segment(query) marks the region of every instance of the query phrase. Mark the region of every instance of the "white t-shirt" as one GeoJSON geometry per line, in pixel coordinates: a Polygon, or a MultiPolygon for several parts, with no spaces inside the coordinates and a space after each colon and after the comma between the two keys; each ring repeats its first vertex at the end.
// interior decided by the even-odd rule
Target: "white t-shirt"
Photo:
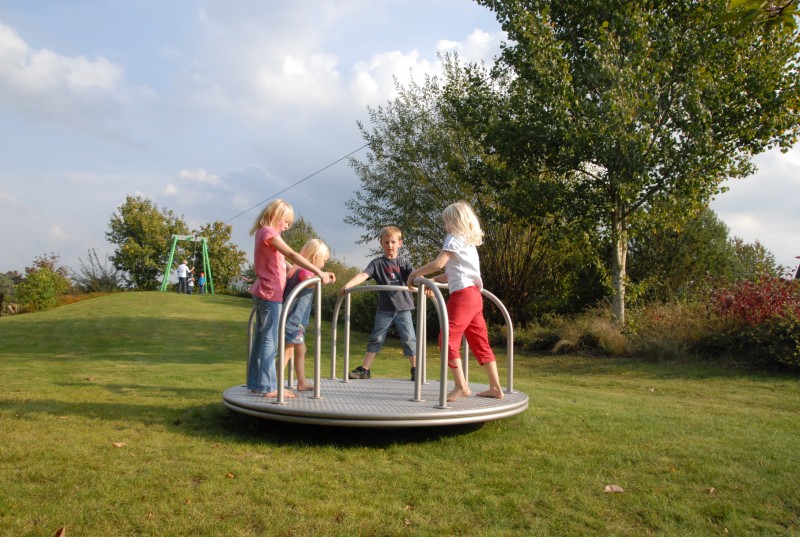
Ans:
{"type": "Polygon", "coordinates": [[[180,278],[184,278],[188,276],[189,270],[187,264],[183,263],[182,263],[178,266],[177,271],[177,276],[180,278]]]}
{"type": "Polygon", "coordinates": [[[450,293],[472,286],[476,286],[481,291],[483,287],[482,280],[480,273],[480,265],[479,258],[476,246],[467,244],[462,238],[451,235],[447,235],[442,248],[445,251],[450,252],[455,255],[449,259],[445,266],[445,271],[448,281],[448,288],[450,293]]]}

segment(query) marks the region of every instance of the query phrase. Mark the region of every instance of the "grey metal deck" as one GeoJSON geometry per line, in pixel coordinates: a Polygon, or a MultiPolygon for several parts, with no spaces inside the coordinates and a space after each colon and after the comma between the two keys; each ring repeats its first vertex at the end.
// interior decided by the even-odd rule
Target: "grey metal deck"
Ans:
{"type": "MultiPolygon", "coordinates": [[[[430,381],[422,386],[422,401],[414,401],[414,383],[406,379],[373,378],[366,380],[321,379],[320,398],[314,398],[314,392],[296,392],[296,399],[286,399],[284,405],[251,393],[243,386],[231,387],[223,392],[223,403],[231,410],[261,418],[297,423],[352,427],[395,428],[452,425],[490,421],[505,418],[525,411],[528,407],[528,396],[521,392],[505,393],[504,399],[478,397],[473,394],[489,389],[487,385],[469,382],[473,395],[447,404],[447,408],[439,408],[439,381],[430,381]]],[[[450,382],[447,390],[453,389],[450,382]]]]}

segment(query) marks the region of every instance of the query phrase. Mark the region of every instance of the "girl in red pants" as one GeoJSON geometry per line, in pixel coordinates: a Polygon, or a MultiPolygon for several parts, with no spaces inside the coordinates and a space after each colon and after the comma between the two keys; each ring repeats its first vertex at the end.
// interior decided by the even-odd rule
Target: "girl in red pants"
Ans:
{"type": "Polygon", "coordinates": [[[438,282],[447,282],[450,296],[447,302],[447,309],[449,325],[448,364],[452,372],[455,386],[448,394],[447,401],[453,401],[472,394],[464,376],[460,351],[460,344],[463,334],[479,364],[486,370],[490,388],[476,395],[501,399],[504,395],[500,383],[494,354],[489,344],[486,324],[483,314],[482,285],[479,258],[476,246],[482,244],[483,232],[476,214],[466,202],[460,201],[449,205],[443,212],[444,227],[447,234],[441,251],[434,260],[412,272],[406,284],[413,292],[415,279],[444,269],[446,273],[433,279],[438,282]]]}

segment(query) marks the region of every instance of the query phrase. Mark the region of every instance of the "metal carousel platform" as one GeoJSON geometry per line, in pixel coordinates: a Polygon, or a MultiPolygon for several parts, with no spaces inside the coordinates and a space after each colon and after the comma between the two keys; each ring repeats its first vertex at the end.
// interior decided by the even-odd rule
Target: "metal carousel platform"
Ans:
{"type": "MultiPolygon", "coordinates": [[[[314,362],[314,392],[295,392],[296,398],[285,398],[285,371],[278,359],[278,398],[266,398],[250,392],[244,385],[229,388],[223,392],[223,404],[232,411],[260,418],[305,424],[350,427],[396,428],[458,425],[498,420],[524,412],[529,406],[528,395],[513,389],[513,325],[503,304],[492,294],[483,289],[482,294],[500,309],[506,321],[507,341],[506,385],[503,389],[504,399],[482,397],[475,395],[488,389],[489,385],[469,382],[469,349],[464,341],[463,358],[464,370],[472,395],[450,402],[446,401],[446,394],[454,387],[452,382],[441,383],[446,378],[447,318],[445,303],[438,284],[424,278],[416,279],[419,284],[417,312],[417,380],[382,378],[351,380],[346,378],[349,370],[350,295],[358,291],[409,291],[408,287],[379,285],[353,287],[336,303],[333,316],[330,378],[321,378],[320,352],[321,346],[321,280],[314,277],[298,285],[285,301],[279,324],[280,338],[277,355],[283,357],[286,314],[292,301],[303,288],[315,285],[316,296],[314,362]],[[439,380],[427,380],[426,375],[426,312],[425,285],[431,289],[442,330],[442,351],[439,380]],[[343,301],[345,305],[344,330],[344,358],[340,378],[336,378],[337,322],[343,301]]],[[[255,310],[252,311],[248,325],[248,356],[252,338],[255,310]]],[[[289,370],[288,384],[292,384],[292,374],[289,370]]]]}
{"type": "MultiPolygon", "coordinates": [[[[316,398],[313,392],[296,392],[296,398],[286,400],[282,403],[250,393],[244,385],[230,388],[223,393],[223,402],[231,410],[256,417],[297,423],[334,426],[383,428],[437,426],[482,422],[500,419],[520,413],[528,408],[528,396],[521,392],[505,393],[503,399],[479,397],[473,394],[489,389],[487,385],[469,383],[473,395],[448,403],[444,409],[439,406],[440,382],[434,381],[422,385],[421,400],[414,399],[414,383],[408,380],[381,378],[345,382],[340,379],[321,379],[321,398],[316,398]]],[[[452,382],[447,389],[452,389],[452,382]]]]}

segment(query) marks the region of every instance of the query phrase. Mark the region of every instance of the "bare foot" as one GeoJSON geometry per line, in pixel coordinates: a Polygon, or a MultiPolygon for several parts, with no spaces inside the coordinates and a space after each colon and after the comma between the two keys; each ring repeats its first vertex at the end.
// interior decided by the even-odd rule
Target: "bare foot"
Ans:
{"type": "MultiPolygon", "coordinates": [[[[296,397],[296,396],[293,392],[288,390],[284,390],[284,398],[287,399],[292,399],[296,397]]],[[[265,398],[277,398],[278,394],[277,390],[275,391],[263,394],[264,399],[265,398]]]]}
{"type": "Polygon", "coordinates": [[[504,399],[504,394],[501,388],[491,388],[483,392],[476,394],[480,397],[486,397],[500,399],[504,399]]]}
{"type": "Polygon", "coordinates": [[[448,393],[447,400],[448,402],[452,402],[464,397],[471,395],[471,391],[468,387],[464,389],[456,388],[448,393]]]}
{"type": "Polygon", "coordinates": [[[296,386],[297,391],[313,391],[314,389],[314,384],[312,383],[306,382],[302,384],[298,383],[297,388],[296,386]]]}

